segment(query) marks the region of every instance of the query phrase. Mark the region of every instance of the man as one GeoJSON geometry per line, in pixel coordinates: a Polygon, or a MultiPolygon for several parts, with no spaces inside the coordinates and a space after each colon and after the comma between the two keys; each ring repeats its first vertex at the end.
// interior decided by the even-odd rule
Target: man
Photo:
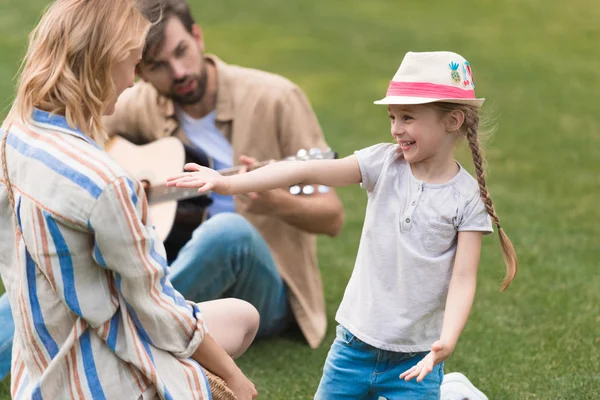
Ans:
{"type": "MultiPolygon", "coordinates": [[[[228,65],[214,56],[204,55],[205,46],[201,29],[194,21],[185,0],[168,0],[164,2],[163,20],[152,29],[148,37],[142,62],[138,65],[138,75],[144,80],[120,97],[115,114],[105,121],[108,132],[120,135],[135,143],[146,143],[166,136],[175,136],[191,149],[212,159],[216,169],[231,167],[239,160],[249,166],[257,160],[279,159],[295,154],[299,148],[327,148],[318,122],[301,90],[286,79],[269,73],[228,65]]],[[[198,301],[228,296],[241,298],[254,304],[262,317],[258,337],[268,337],[280,333],[295,319],[311,347],[319,346],[327,329],[322,287],[316,259],[316,240],[313,234],[337,235],[343,225],[343,211],[341,203],[333,190],[308,196],[295,196],[283,189],[271,192],[250,195],[236,199],[212,195],[213,202],[208,208],[208,220],[195,230],[192,237],[178,253],[175,245],[168,245],[173,260],[170,278],[174,286],[188,298],[198,301]]]]}
{"type": "MultiPolygon", "coordinates": [[[[162,22],[153,27],[148,37],[142,62],[138,66],[138,75],[143,80],[120,97],[115,114],[104,121],[110,134],[118,134],[136,143],[144,143],[174,135],[193,151],[213,159],[215,169],[231,167],[239,161],[249,167],[258,160],[280,159],[294,154],[301,148],[327,148],[322,131],[305,95],[296,85],[277,75],[226,64],[215,56],[204,54],[205,45],[201,29],[194,21],[185,0],[165,0],[162,22]]],[[[338,235],[343,223],[343,208],[334,190],[307,196],[294,196],[284,188],[266,193],[252,194],[235,199],[213,195],[213,202],[208,208],[209,219],[193,232],[192,237],[178,253],[175,245],[170,246],[173,260],[170,278],[176,288],[188,298],[198,301],[228,296],[238,297],[255,304],[262,318],[258,337],[269,337],[278,334],[296,320],[311,348],[320,345],[326,330],[326,319],[321,281],[316,258],[316,234],[338,235]]]]}

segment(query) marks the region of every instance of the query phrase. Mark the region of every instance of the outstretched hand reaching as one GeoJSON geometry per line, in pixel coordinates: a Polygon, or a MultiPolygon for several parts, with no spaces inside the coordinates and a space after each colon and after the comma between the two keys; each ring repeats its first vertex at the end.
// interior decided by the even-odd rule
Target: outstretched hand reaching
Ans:
{"type": "Polygon", "coordinates": [[[166,185],[187,188],[198,188],[198,193],[204,193],[211,190],[220,194],[228,194],[227,192],[230,186],[226,178],[216,171],[212,169],[204,167],[194,163],[189,163],[184,166],[184,169],[192,172],[185,172],[167,179],[166,185]]]}

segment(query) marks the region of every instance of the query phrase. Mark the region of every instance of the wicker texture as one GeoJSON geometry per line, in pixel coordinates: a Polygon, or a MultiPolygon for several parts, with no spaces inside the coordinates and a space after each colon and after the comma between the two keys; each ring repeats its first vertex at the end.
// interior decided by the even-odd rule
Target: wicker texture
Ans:
{"type": "Polygon", "coordinates": [[[227,385],[224,380],[204,368],[204,371],[207,377],[209,384],[213,400],[237,400],[237,398],[231,389],[227,385]]]}

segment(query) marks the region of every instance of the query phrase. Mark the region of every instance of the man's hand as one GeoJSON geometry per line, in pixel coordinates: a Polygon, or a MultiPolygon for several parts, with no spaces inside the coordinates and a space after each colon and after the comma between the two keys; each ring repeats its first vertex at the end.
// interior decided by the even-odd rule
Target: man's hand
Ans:
{"type": "Polygon", "coordinates": [[[432,346],[432,350],[418,363],[413,367],[401,374],[398,378],[408,381],[416,377],[417,382],[421,382],[427,374],[431,372],[434,366],[444,361],[452,354],[453,350],[449,345],[445,344],[440,341],[435,341],[432,346]]]}
{"type": "MultiPolygon", "coordinates": [[[[253,192],[236,196],[239,200],[242,211],[257,214],[276,214],[276,211],[281,204],[284,203],[289,193],[283,189],[275,189],[264,192],[257,193],[253,192]]],[[[240,157],[240,161],[244,166],[240,171],[240,173],[245,173],[257,164],[257,159],[243,155],[240,157]]]]}
{"type": "Polygon", "coordinates": [[[284,189],[276,189],[260,193],[249,193],[245,195],[238,195],[237,198],[239,199],[241,210],[247,212],[257,214],[269,214],[273,215],[276,214],[277,207],[284,201],[286,196],[288,195],[284,189]]]}

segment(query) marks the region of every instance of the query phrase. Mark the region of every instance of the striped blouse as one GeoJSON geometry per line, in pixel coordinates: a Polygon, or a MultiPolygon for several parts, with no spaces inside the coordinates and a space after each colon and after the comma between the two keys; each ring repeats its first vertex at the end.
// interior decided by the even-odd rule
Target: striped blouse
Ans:
{"type": "Polygon", "coordinates": [[[14,123],[10,126],[6,146],[9,175],[15,196],[17,220],[23,234],[17,229],[8,197],[4,177],[0,169],[0,273],[10,299],[15,322],[11,392],[14,399],[144,399],[158,396],[165,399],[211,399],[207,381],[200,365],[190,358],[204,337],[206,327],[197,304],[185,300],[172,286],[166,276],[168,272],[164,248],[148,218],[148,207],[144,191],[139,182],[132,178],[86,135],[69,127],[64,118],[35,109],[31,123],[14,123]]]}

